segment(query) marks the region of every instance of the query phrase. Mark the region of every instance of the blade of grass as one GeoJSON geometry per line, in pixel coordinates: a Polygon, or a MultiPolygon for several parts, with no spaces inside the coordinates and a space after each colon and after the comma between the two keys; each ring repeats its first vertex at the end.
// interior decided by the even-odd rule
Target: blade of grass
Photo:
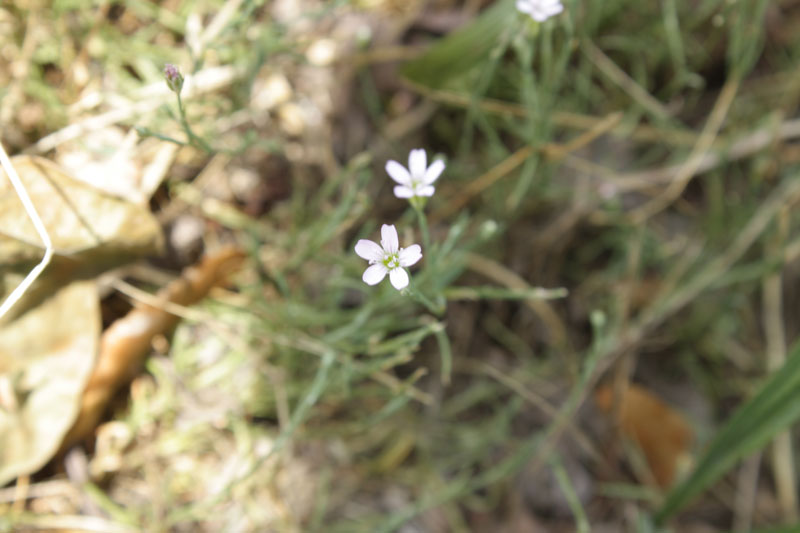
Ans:
{"type": "Polygon", "coordinates": [[[504,0],[495,4],[480,15],[473,23],[445,37],[419,58],[407,64],[403,71],[404,76],[413,81],[432,88],[439,88],[449,80],[482,63],[497,45],[499,35],[508,28],[509,21],[516,13],[509,0],[504,0]]]}
{"type": "Polygon", "coordinates": [[[449,338],[445,331],[443,326],[433,331],[438,344],[441,357],[441,383],[444,387],[451,383],[453,360],[452,350],[449,338]]]}
{"type": "Polygon", "coordinates": [[[567,500],[569,507],[575,518],[576,528],[576,533],[589,533],[590,527],[585,511],[566,470],[558,454],[554,454],[550,460],[550,464],[559,486],[567,500]]]}
{"type": "Polygon", "coordinates": [[[785,365],[774,373],[760,388],[757,394],[738,409],[723,428],[719,431],[692,473],[687,479],[672,490],[656,516],[657,523],[661,523],[677,512],[722,476],[739,460],[750,453],[761,448],[776,435],[790,426],[800,417],[800,404],[797,400],[797,392],[800,388],[800,343],[794,347],[785,365]]]}
{"type": "Polygon", "coordinates": [[[447,299],[452,301],[457,300],[503,299],[507,300],[552,299],[558,299],[566,297],[568,293],[567,289],[562,287],[556,288],[544,288],[540,287],[520,288],[521,289],[487,286],[480,286],[476,287],[451,287],[444,292],[447,299]]]}

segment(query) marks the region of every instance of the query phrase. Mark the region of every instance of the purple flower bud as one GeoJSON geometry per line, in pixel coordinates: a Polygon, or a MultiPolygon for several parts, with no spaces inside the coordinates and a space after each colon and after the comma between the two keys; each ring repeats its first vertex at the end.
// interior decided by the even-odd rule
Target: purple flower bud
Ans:
{"type": "Polygon", "coordinates": [[[181,91],[183,85],[184,79],[176,66],[172,64],[167,63],[164,68],[164,73],[165,79],[169,88],[173,91],[177,93],[181,91]]]}

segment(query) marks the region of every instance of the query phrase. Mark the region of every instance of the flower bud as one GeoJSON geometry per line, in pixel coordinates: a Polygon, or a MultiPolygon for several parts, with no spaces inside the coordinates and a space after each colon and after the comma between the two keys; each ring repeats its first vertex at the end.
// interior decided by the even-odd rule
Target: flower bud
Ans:
{"type": "Polygon", "coordinates": [[[181,74],[176,66],[172,64],[167,63],[164,68],[164,75],[168,86],[173,92],[180,93],[184,82],[184,78],[181,74]]]}

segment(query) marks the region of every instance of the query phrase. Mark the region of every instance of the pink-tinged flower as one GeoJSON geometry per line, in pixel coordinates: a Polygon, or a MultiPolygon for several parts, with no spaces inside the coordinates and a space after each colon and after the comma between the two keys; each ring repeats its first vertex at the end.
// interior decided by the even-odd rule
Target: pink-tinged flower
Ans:
{"type": "Polygon", "coordinates": [[[165,65],[163,73],[168,86],[173,92],[180,93],[184,82],[184,79],[177,67],[173,64],[167,63],[165,65]]]}
{"type": "Polygon", "coordinates": [[[409,285],[409,276],[404,267],[408,267],[418,262],[422,258],[421,248],[417,243],[405,248],[400,248],[397,231],[394,225],[383,224],[381,230],[381,240],[380,244],[364,239],[359,240],[355,247],[355,251],[360,257],[369,261],[370,265],[365,271],[362,277],[363,281],[369,285],[375,285],[384,279],[388,272],[391,284],[399,291],[409,285]]]}
{"type": "Polygon", "coordinates": [[[433,184],[439,177],[445,168],[443,160],[436,160],[428,167],[425,149],[413,149],[409,155],[408,170],[399,163],[393,160],[388,161],[385,168],[390,177],[399,184],[393,189],[396,197],[406,199],[416,197],[429,197],[433,195],[435,190],[433,184]]]}
{"type": "Polygon", "coordinates": [[[543,22],[549,18],[562,12],[564,8],[560,0],[516,0],[516,9],[521,12],[529,15],[535,20],[539,22],[543,22]]]}

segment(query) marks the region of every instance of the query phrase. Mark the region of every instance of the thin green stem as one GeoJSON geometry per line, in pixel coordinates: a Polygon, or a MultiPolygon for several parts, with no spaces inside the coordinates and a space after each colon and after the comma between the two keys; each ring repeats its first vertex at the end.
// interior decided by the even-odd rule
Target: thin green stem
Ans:
{"type": "Polygon", "coordinates": [[[550,459],[549,462],[558,483],[564,495],[573,514],[576,524],[576,533],[590,533],[590,526],[583,505],[567,472],[558,454],[554,454],[550,459]]]}
{"type": "Polygon", "coordinates": [[[423,250],[427,253],[431,252],[429,228],[428,229],[427,219],[422,206],[416,202],[412,202],[412,206],[416,214],[419,223],[422,236],[423,246],[423,250]]]}
{"type": "Polygon", "coordinates": [[[440,304],[438,305],[430,299],[409,285],[407,288],[403,289],[403,293],[405,294],[424,306],[428,311],[437,316],[441,316],[445,310],[445,306],[440,304]]]}
{"type": "Polygon", "coordinates": [[[136,126],[134,127],[139,135],[143,137],[153,137],[163,141],[172,143],[181,146],[185,146],[190,143],[171,137],[167,135],[158,133],[145,127],[136,126]]]}
{"type": "Polygon", "coordinates": [[[197,148],[209,153],[213,153],[214,151],[210,145],[203,139],[194,133],[189,124],[180,92],[178,91],[176,94],[181,123],[190,143],[197,148]]]}

